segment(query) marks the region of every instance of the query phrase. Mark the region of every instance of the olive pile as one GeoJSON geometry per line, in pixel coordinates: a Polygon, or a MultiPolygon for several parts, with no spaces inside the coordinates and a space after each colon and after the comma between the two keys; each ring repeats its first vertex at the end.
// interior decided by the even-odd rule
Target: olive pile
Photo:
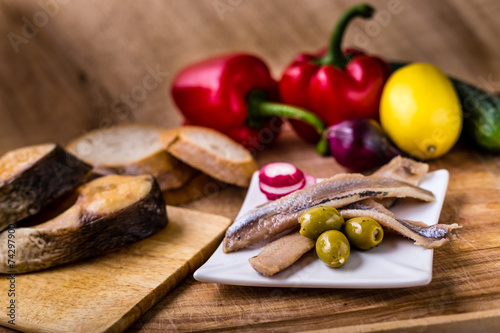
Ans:
{"type": "Polygon", "coordinates": [[[383,230],[379,223],[368,217],[359,217],[350,219],[346,221],[335,208],[327,206],[319,206],[307,210],[300,218],[300,233],[304,236],[316,240],[316,252],[319,258],[330,267],[341,267],[346,263],[349,257],[351,244],[356,247],[363,250],[368,250],[379,245],[382,241],[383,237],[383,230]]]}

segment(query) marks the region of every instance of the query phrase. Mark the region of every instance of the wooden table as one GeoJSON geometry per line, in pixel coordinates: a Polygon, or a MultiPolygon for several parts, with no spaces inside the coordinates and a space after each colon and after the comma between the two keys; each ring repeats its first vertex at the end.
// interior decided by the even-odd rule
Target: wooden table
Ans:
{"type": "MultiPolygon", "coordinates": [[[[44,141],[66,142],[73,137],[94,128],[120,122],[135,121],[160,124],[166,127],[175,127],[182,121],[171,101],[168,90],[174,74],[187,63],[209,55],[240,50],[256,53],[266,59],[276,77],[291,58],[301,50],[314,51],[323,46],[335,20],[353,1],[259,1],[230,0],[139,2],[112,0],[47,1],[8,0],[0,3],[0,35],[5,36],[0,43],[0,151],[44,141]],[[157,85],[144,96],[132,95],[141,88],[143,78],[152,71],[157,73],[157,85]]],[[[201,283],[189,277],[129,328],[128,332],[203,331],[304,331],[337,328],[341,331],[373,332],[381,330],[419,332],[440,330],[444,332],[493,331],[500,326],[500,200],[500,157],[478,152],[466,144],[460,143],[446,156],[431,163],[431,170],[443,168],[450,170],[451,178],[440,222],[461,224],[460,239],[451,246],[435,251],[432,282],[424,287],[384,290],[285,289],[243,287],[201,283]]],[[[496,42],[499,29],[500,4],[494,0],[458,1],[417,1],[401,0],[396,7],[392,1],[371,1],[379,10],[378,25],[357,19],[346,37],[346,44],[355,45],[390,59],[433,63],[448,73],[492,91],[500,90],[500,45],[496,42]]],[[[311,147],[301,142],[289,131],[285,131],[276,144],[260,153],[258,160],[260,165],[273,161],[289,161],[318,178],[344,171],[333,159],[318,157],[311,147]]],[[[246,190],[230,187],[216,196],[191,203],[188,207],[235,218],[246,190]]],[[[11,331],[0,327],[0,332],[11,331]]]]}
{"type": "MultiPolygon", "coordinates": [[[[411,332],[422,332],[429,326],[447,331],[478,332],[500,326],[500,262],[500,235],[498,211],[500,207],[500,157],[479,154],[465,144],[460,144],[444,157],[431,163],[431,170],[445,168],[450,171],[450,183],[440,220],[443,224],[456,222],[464,227],[460,232],[460,239],[451,245],[434,251],[433,280],[429,285],[421,287],[383,290],[358,290],[267,288],[242,287],[197,282],[192,278],[187,279],[134,324],[129,331],[139,332],[207,330],[222,331],[303,331],[342,327],[349,331],[346,327],[362,332],[375,330],[404,328],[411,332]]],[[[342,171],[331,159],[317,157],[310,153],[311,149],[301,143],[290,133],[286,133],[277,145],[262,153],[259,163],[263,164],[272,161],[286,160],[294,163],[305,171],[321,177],[342,171]],[[291,152],[287,147],[296,147],[291,152]]],[[[216,198],[194,202],[191,207],[210,210],[213,204],[218,205],[216,198]]]]}

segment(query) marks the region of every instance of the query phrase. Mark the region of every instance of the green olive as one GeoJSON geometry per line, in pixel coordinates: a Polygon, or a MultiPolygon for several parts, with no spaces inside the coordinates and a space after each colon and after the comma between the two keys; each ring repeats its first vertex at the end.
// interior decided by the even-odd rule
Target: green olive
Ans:
{"type": "Polygon", "coordinates": [[[312,239],[317,239],[319,235],[328,230],[340,230],[344,223],[344,219],[336,209],[332,207],[326,206],[318,206],[307,210],[299,219],[300,225],[300,231],[301,235],[308,237],[312,239]]]}
{"type": "Polygon", "coordinates": [[[356,217],[346,221],[344,232],[348,239],[351,244],[356,247],[363,250],[368,250],[379,245],[382,242],[384,234],[383,230],[379,223],[371,218],[367,217],[356,217]]]}
{"type": "Polygon", "coordinates": [[[336,230],[328,230],[321,234],[318,238],[316,242],[316,252],[319,258],[330,267],[340,267],[344,265],[347,261],[349,257],[350,253],[350,247],[349,242],[345,235],[341,232],[336,230]]]}

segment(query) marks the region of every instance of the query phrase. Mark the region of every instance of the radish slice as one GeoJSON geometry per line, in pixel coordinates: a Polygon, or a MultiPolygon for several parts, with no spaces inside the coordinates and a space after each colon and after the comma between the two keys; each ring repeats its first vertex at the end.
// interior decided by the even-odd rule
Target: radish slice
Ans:
{"type": "Polygon", "coordinates": [[[303,181],[305,177],[303,172],[293,165],[293,164],[281,162],[266,164],[259,172],[259,178],[260,182],[273,187],[279,187],[295,185],[303,181]]]}
{"type": "Polygon", "coordinates": [[[259,183],[260,190],[264,193],[269,200],[275,200],[281,197],[289,194],[297,190],[304,188],[306,183],[304,178],[300,183],[294,185],[281,187],[272,187],[267,185],[263,183],[259,183]]]}
{"type": "Polygon", "coordinates": [[[307,175],[290,163],[277,162],[268,164],[261,169],[259,173],[259,187],[269,200],[274,200],[310,185],[316,183],[316,179],[314,177],[307,175]]]}

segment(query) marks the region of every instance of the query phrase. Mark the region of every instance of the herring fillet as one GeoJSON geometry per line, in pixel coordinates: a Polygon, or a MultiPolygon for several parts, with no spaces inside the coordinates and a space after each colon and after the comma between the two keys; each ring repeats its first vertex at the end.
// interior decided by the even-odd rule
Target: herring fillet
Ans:
{"type": "MultiPolygon", "coordinates": [[[[370,176],[387,178],[399,180],[413,185],[418,186],[424,176],[428,173],[429,165],[425,163],[416,161],[415,160],[399,156],[396,156],[388,163],[382,166],[370,176]]],[[[376,201],[382,204],[385,208],[389,208],[393,206],[397,200],[397,198],[383,198],[376,201]]]]}
{"type": "MultiPolygon", "coordinates": [[[[260,273],[265,276],[271,276],[280,272],[293,265],[300,257],[314,248],[314,241],[310,240],[308,245],[303,237],[298,239],[299,233],[295,233],[294,236],[290,235],[285,236],[270,243],[263,248],[257,256],[249,259],[251,266],[260,273]]],[[[422,179],[427,173],[429,168],[428,164],[415,161],[411,159],[398,156],[372,174],[372,176],[389,178],[407,182],[413,185],[418,185],[422,179]]],[[[366,212],[364,210],[378,209],[381,214],[389,212],[386,208],[391,206],[398,198],[385,198],[377,200],[371,199],[366,199],[357,203],[350,204],[352,209],[354,205],[363,210],[362,214],[359,210],[355,212],[364,216],[366,212]]],[[[449,235],[448,226],[444,225],[434,227],[430,227],[424,223],[398,219],[394,219],[398,222],[402,222],[404,226],[410,229],[415,228],[417,233],[421,232],[425,234],[429,234],[438,229],[438,233],[449,235]]],[[[430,240],[436,247],[440,240],[430,240]]],[[[406,232],[412,235],[411,231],[406,232]]],[[[342,208],[338,210],[342,213],[342,208]]],[[[382,222],[384,226],[388,227],[382,222]]]]}
{"type": "Polygon", "coordinates": [[[315,247],[315,241],[307,237],[303,236],[298,232],[294,232],[292,233],[281,237],[263,247],[258,255],[249,259],[251,266],[260,273],[265,276],[271,276],[289,267],[299,259],[306,253],[315,247]]]}
{"type": "MultiPolygon", "coordinates": [[[[344,212],[344,216],[356,217],[355,209],[358,209],[357,214],[362,214],[367,215],[359,210],[361,209],[386,215],[386,218],[379,221],[383,226],[402,235],[414,240],[415,244],[428,248],[434,248],[439,247],[449,241],[453,236],[452,231],[461,227],[457,224],[437,224],[430,226],[423,222],[411,221],[398,218],[390,211],[387,208],[391,207],[397,199],[393,198],[377,200],[368,199],[352,204],[344,209],[350,209],[350,213],[344,212]]],[[[392,178],[407,182],[414,185],[418,185],[429,169],[429,165],[425,163],[420,162],[407,158],[397,156],[373,173],[372,176],[392,178]]]]}
{"type": "Polygon", "coordinates": [[[235,220],[233,224],[227,230],[223,243],[223,252],[228,253],[270,238],[297,225],[298,219],[304,209],[320,205],[331,206],[337,208],[368,198],[378,198],[395,197],[400,198],[409,197],[429,202],[434,200],[434,196],[431,192],[404,182],[387,178],[369,177],[358,174],[338,174],[321,182],[290,194],[274,201],[270,201],[254,208],[235,220]]]}
{"type": "Polygon", "coordinates": [[[452,231],[461,227],[457,224],[437,224],[429,226],[422,222],[412,221],[401,219],[395,216],[392,212],[385,208],[382,204],[378,203],[371,199],[361,201],[351,204],[339,210],[340,214],[346,219],[358,217],[369,217],[379,222],[382,226],[396,231],[400,234],[413,240],[415,244],[430,249],[437,248],[447,243],[453,236],[452,231]]]}
{"type": "Polygon", "coordinates": [[[388,163],[384,165],[370,175],[372,176],[393,179],[403,181],[410,184],[417,186],[425,175],[427,174],[429,169],[429,165],[425,163],[420,162],[407,158],[399,156],[396,156],[388,163]]]}

